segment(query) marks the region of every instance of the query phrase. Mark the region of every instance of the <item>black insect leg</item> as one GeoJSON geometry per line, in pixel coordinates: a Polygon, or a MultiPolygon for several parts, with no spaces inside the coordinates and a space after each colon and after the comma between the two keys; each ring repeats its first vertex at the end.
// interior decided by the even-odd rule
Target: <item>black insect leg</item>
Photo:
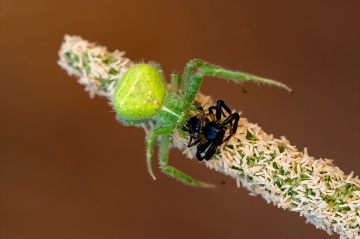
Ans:
{"type": "Polygon", "coordinates": [[[214,106],[212,106],[208,108],[210,117],[211,117],[212,122],[216,122],[215,115],[213,112],[214,109],[215,111],[216,107],[214,106]]]}
{"type": "Polygon", "coordinates": [[[210,146],[204,158],[205,158],[206,161],[210,160],[213,155],[215,154],[217,147],[218,146],[216,141],[214,141],[210,146]]]}
{"type": "Polygon", "coordinates": [[[192,139],[193,139],[195,138],[191,137],[189,142],[187,146],[187,147],[191,147],[198,144],[199,143],[200,143],[204,140],[204,136],[202,135],[200,135],[200,137],[192,143],[191,144],[192,139]]]}
{"type": "Polygon", "coordinates": [[[203,125],[203,123],[207,121],[207,118],[204,110],[202,106],[200,106],[197,108],[200,112],[201,110],[201,125],[203,125]]]}
{"type": "MultiPolygon", "coordinates": [[[[225,105],[224,101],[220,100],[217,101],[216,111],[216,115],[217,121],[220,121],[221,119],[221,114],[223,113],[222,108],[226,110],[228,114],[231,114],[231,111],[227,105],[225,105]]],[[[223,115],[225,116],[224,113],[223,115]]]]}
{"type": "Polygon", "coordinates": [[[199,161],[201,161],[206,157],[201,156],[202,153],[208,148],[211,143],[211,141],[208,141],[204,140],[203,143],[198,145],[197,150],[196,156],[199,161]]]}
{"type": "Polygon", "coordinates": [[[227,141],[232,135],[236,133],[237,128],[239,119],[240,117],[238,113],[234,113],[232,114],[226,119],[225,120],[220,126],[220,127],[224,127],[226,125],[230,123],[231,125],[234,120],[234,124],[230,131],[230,134],[223,142],[227,141]]]}

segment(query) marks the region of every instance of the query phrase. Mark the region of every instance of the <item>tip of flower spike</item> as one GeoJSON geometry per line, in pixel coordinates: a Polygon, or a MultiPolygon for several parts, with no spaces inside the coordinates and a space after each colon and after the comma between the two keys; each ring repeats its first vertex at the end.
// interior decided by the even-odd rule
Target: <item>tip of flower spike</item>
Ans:
{"type": "Polygon", "coordinates": [[[107,97],[111,102],[115,89],[115,87],[118,81],[122,76],[134,63],[124,56],[125,53],[117,50],[108,53],[107,48],[85,40],[78,36],[65,35],[59,54],[59,59],[58,64],[67,71],[69,75],[75,75],[78,79],[79,84],[85,85],[85,90],[89,92],[91,97],[98,95],[107,97]]]}

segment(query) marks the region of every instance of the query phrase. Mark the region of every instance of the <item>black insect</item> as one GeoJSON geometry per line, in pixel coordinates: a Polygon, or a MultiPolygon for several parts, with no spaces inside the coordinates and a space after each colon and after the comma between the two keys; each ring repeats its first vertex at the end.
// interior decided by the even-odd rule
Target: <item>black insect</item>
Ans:
{"type": "Polygon", "coordinates": [[[207,118],[205,113],[202,107],[198,107],[198,110],[202,113],[193,117],[188,121],[187,126],[188,130],[190,134],[190,140],[187,147],[191,147],[197,145],[197,151],[196,156],[199,161],[202,161],[203,159],[208,160],[214,155],[218,146],[230,139],[231,136],[234,135],[237,129],[238,123],[240,117],[238,113],[234,113],[232,114],[228,106],[225,105],[224,101],[218,100],[216,106],[209,107],[209,114],[211,121],[207,118]],[[224,109],[230,115],[223,121],[221,121],[221,116],[226,117],[222,109],[224,109]],[[224,140],[225,133],[229,124],[230,124],[230,133],[224,140]],[[216,115],[214,115],[213,110],[216,110],[216,115]],[[193,143],[192,140],[196,140],[193,143]]]}

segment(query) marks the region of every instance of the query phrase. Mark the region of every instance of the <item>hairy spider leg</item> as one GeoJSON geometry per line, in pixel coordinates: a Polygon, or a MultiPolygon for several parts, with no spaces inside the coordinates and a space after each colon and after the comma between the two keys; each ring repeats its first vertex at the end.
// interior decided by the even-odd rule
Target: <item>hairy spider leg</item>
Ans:
{"type": "Polygon", "coordinates": [[[184,182],[193,185],[209,187],[214,187],[214,185],[208,184],[203,182],[197,181],[190,177],[173,167],[168,165],[167,163],[169,150],[170,138],[170,134],[166,134],[162,136],[162,137],[160,145],[160,165],[162,170],[167,174],[184,182]]]}
{"type": "Polygon", "coordinates": [[[229,79],[236,81],[238,80],[243,81],[253,81],[261,83],[266,83],[280,87],[285,89],[292,93],[291,89],[283,83],[242,72],[226,70],[224,68],[209,64],[200,60],[190,60],[187,64],[184,72],[183,81],[183,96],[185,104],[185,109],[189,108],[199,90],[200,85],[204,76],[206,75],[229,79]],[[195,67],[199,69],[194,73],[195,67]]]}
{"type": "Polygon", "coordinates": [[[176,94],[178,93],[178,85],[180,81],[181,83],[181,76],[177,73],[173,72],[171,75],[171,93],[176,94]]]}
{"type": "MultiPolygon", "coordinates": [[[[147,141],[148,145],[147,150],[147,161],[148,171],[151,176],[155,181],[156,179],[156,177],[154,175],[152,168],[151,161],[153,152],[154,138],[154,137],[171,133],[174,128],[174,127],[169,126],[171,127],[156,128],[151,130],[148,135],[147,141]]],[[[161,140],[160,143],[160,150],[162,146],[161,145],[161,140]]]]}

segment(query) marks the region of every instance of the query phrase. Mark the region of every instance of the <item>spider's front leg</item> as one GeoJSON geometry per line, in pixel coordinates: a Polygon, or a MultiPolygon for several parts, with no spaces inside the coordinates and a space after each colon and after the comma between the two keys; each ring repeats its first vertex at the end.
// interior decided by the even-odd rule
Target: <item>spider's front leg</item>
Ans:
{"type": "Polygon", "coordinates": [[[209,64],[203,61],[197,60],[192,60],[187,63],[184,73],[183,80],[183,95],[186,107],[189,107],[193,101],[198,91],[203,78],[206,75],[229,79],[236,81],[253,81],[261,83],[265,83],[283,88],[287,90],[292,93],[291,89],[283,83],[242,72],[234,71],[227,70],[221,67],[209,64]],[[199,69],[194,73],[195,68],[199,69]]]}
{"type": "Polygon", "coordinates": [[[221,116],[222,114],[225,118],[226,116],[222,109],[223,107],[230,116],[231,114],[231,110],[225,105],[224,101],[218,99],[216,107],[214,106],[209,107],[209,114],[213,122],[217,122],[221,121],[221,116]],[[215,121],[215,116],[213,112],[215,109],[216,111],[216,119],[215,121]]]}
{"type": "Polygon", "coordinates": [[[220,121],[221,119],[221,114],[222,112],[224,116],[224,114],[222,110],[223,109],[225,109],[228,114],[231,115],[232,113],[228,106],[225,104],[223,100],[218,100],[217,103],[216,109],[216,113],[217,121],[220,121]]]}
{"type": "Polygon", "coordinates": [[[232,126],[232,122],[235,121],[233,126],[232,127],[230,131],[230,135],[224,140],[222,141],[225,142],[231,137],[231,136],[235,134],[238,126],[238,124],[240,117],[238,113],[234,113],[229,116],[229,117],[224,120],[220,126],[220,127],[224,127],[226,125],[230,123],[232,126]]]}

